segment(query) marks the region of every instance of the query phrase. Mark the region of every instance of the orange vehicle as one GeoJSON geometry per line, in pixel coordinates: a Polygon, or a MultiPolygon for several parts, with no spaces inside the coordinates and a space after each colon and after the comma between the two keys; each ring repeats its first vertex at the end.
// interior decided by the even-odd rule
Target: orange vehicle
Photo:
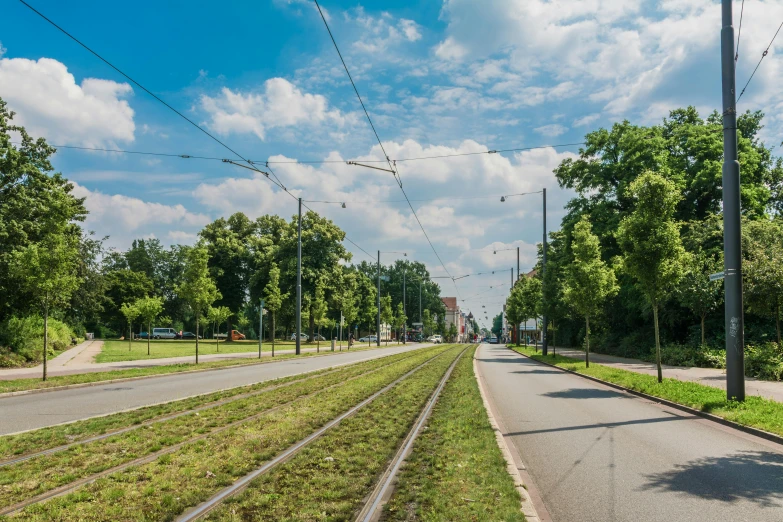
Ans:
{"type": "MultiPolygon", "coordinates": [[[[245,340],[246,336],[240,332],[236,330],[231,330],[231,341],[245,340]]],[[[225,339],[227,338],[227,334],[223,333],[217,333],[219,334],[215,334],[215,338],[220,339],[225,339]]]]}

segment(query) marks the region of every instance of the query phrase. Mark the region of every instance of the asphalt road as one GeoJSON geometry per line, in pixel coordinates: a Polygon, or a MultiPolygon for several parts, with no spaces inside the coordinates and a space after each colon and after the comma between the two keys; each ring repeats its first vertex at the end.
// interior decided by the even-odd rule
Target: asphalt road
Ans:
{"type": "Polygon", "coordinates": [[[479,370],[501,429],[532,480],[530,490],[542,518],[558,522],[623,521],[641,522],[666,520],[711,521],[721,520],[762,522],[783,520],[783,447],[697,417],[656,404],[535,362],[498,345],[482,345],[477,353],[479,370]]]}
{"type": "Polygon", "coordinates": [[[67,390],[55,391],[0,398],[0,435],[29,430],[174,400],[325,368],[368,360],[391,354],[414,350],[431,345],[411,344],[407,345],[353,352],[344,352],[327,356],[285,360],[269,364],[236,367],[195,373],[167,375],[67,390]]]}

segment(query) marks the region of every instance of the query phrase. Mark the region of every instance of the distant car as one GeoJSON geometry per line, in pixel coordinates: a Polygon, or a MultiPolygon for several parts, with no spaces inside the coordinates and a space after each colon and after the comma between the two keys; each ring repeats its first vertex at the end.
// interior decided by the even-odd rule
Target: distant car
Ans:
{"type": "Polygon", "coordinates": [[[369,335],[371,336],[366,336],[359,339],[358,341],[361,342],[372,342],[377,340],[377,336],[375,335],[369,335]]]}
{"type": "MultiPolygon", "coordinates": [[[[308,342],[309,336],[306,334],[302,333],[300,335],[300,341],[308,342]]],[[[296,333],[293,333],[290,338],[291,341],[295,341],[296,339],[296,333]]]]}
{"type": "MultiPolygon", "coordinates": [[[[240,332],[236,330],[231,330],[231,341],[245,340],[246,336],[240,332]]],[[[221,339],[227,339],[227,333],[218,333],[214,335],[214,338],[221,339]]]]}
{"type": "MultiPolygon", "coordinates": [[[[192,332],[180,332],[182,333],[178,333],[178,339],[196,339],[196,335],[192,332]]],[[[203,338],[200,334],[198,337],[199,339],[203,339],[203,338]]]]}
{"type": "Polygon", "coordinates": [[[149,333],[147,332],[140,332],[140,333],[135,335],[135,338],[140,339],[145,339],[149,338],[149,333]]]}
{"type": "Polygon", "coordinates": [[[494,335],[490,337],[488,342],[490,343],[488,344],[498,344],[498,338],[494,335]]]}
{"type": "Polygon", "coordinates": [[[177,339],[177,332],[172,328],[153,328],[152,335],[153,339],[177,339]]]}
{"type": "Polygon", "coordinates": [[[319,334],[315,334],[313,340],[316,341],[326,341],[326,339],[322,336],[319,334]]]}
{"type": "Polygon", "coordinates": [[[431,335],[427,340],[427,342],[429,342],[437,344],[442,344],[443,340],[441,335],[431,335]]]}

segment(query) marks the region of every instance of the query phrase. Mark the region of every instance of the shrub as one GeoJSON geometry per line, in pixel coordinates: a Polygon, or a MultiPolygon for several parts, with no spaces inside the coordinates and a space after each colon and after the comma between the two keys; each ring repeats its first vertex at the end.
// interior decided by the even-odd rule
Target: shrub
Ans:
{"type": "Polygon", "coordinates": [[[749,376],[761,379],[779,381],[783,380],[783,350],[776,343],[771,342],[758,345],[747,345],[745,349],[745,374],[749,376]]]}
{"type": "MultiPolygon", "coordinates": [[[[25,363],[38,362],[42,361],[43,325],[43,318],[39,316],[31,316],[23,318],[12,317],[0,326],[0,345],[5,347],[0,354],[0,366],[18,366],[25,363]]],[[[50,318],[48,322],[48,350],[50,355],[68,348],[71,344],[74,334],[70,327],[61,321],[50,318]]]]}
{"type": "MultiPolygon", "coordinates": [[[[672,343],[661,346],[661,360],[662,364],[676,366],[714,368],[725,368],[726,363],[725,350],[701,346],[683,345],[672,343]]],[[[643,358],[648,361],[654,361],[654,354],[650,353],[643,358]]]]}

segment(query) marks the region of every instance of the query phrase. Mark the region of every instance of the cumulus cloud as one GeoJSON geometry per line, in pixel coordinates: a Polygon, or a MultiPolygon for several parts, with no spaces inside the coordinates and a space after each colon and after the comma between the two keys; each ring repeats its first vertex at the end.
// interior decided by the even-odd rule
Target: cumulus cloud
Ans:
{"type": "Polygon", "coordinates": [[[133,93],[130,84],[95,78],[85,78],[79,85],[64,64],[54,59],[42,58],[36,61],[22,58],[1,58],[0,63],[0,93],[11,109],[17,113],[15,121],[26,127],[31,134],[45,137],[50,141],[56,143],[98,147],[116,142],[132,142],[134,138],[134,112],[124,97],[133,93]]]}
{"type": "Polygon", "coordinates": [[[585,116],[578,118],[573,122],[573,127],[580,127],[589,125],[594,122],[600,118],[600,114],[590,114],[585,116]]]}
{"type": "Polygon", "coordinates": [[[201,98],[201,107],[212,118],[208,125],[221,134],[227,135],[232,133],[243,134],[251,133],[264,140],[269,129],[290,127],[303,125],[310,126],[329,123],[338,127],[344,126],[348,118],[336,109],[330,109],[324,95],[305,93],[284,78],[273,78],[265,81],[262,91],[243,93],[224,87],[218,96],[212,97],[204,94],[201,98]]]}
{"type": "Polygon", "coordinates": [[[357,24],[362,29],[359,37],[353,44],[353,48],[361,52],[374,53],[388,50],[403,43],[416,42],[422,38],[420,26],[413,20],[402,18],[396,19],[389,13],[385,12],[378,16],[373,16],[367,13],[361,6],[346,13],[346,22],[357,24]]]}
{"type": "Polygon", "coordinates": [[[561,124],[551,124],[543,126],[533,129],[538,133],[548,137],[555,137],[563,134],[569,129],[561,124]]]}

